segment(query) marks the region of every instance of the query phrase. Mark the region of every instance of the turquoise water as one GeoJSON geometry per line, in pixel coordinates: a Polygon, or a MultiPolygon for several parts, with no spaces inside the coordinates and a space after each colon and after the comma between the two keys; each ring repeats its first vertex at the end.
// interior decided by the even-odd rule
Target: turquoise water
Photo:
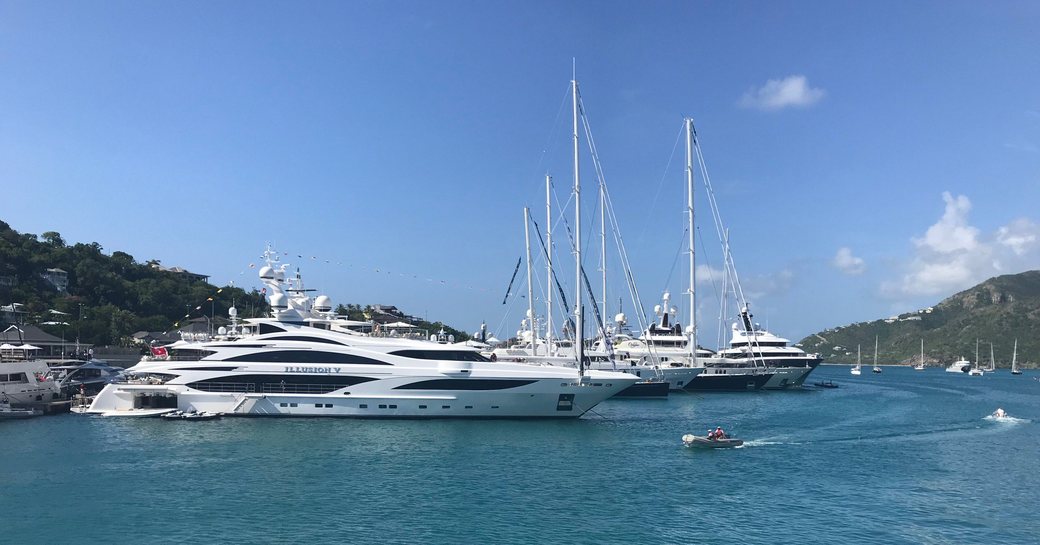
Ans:
{"type": "Polygon", "coordinates": [[[1017,378],[1004,371],[980,377],[896,368],[851,378],[846,367],[822,366],[808,380],[835,380],[842,388],[785,392],[678,395],[665,400],[610,400],[578,421],[385,421],[334,419],[228,419],[200,422],[99,418],[71,414],[0,424],[0,543],[420,543],[1038,543],[1040,530],[1035,511],[1040,502],[1040,385],[1033,371],[1017,378]],[[690,450],[680,445],[683,433],[702,433],[718,423],[749,443],[743,448],[723,451],[690,450]],[[996,422],[983,418],[1000,405],[1021,422],[996,422]]]}

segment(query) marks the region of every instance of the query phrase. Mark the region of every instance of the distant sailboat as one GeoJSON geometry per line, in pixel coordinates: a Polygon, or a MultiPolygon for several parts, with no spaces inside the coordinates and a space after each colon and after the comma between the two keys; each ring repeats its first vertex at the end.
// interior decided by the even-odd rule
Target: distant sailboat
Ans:
{"type": "Polygon", "coordinates": [[[987,372],[995,372],[995,364],[993,348],[993,343],[990,343],[990,349],[991,355],[989,366],[984,370],[987,372]]]}
{"type": "Polygon", "coordinates": [[[861,357],[860,344],[857,347],[857,362],[855,366],[851,368],[850,373],[853,375],[861,375],[861,357]]]}
{"type": "Polygon", "coordinates": [[[878,365],[878,338],[876,335],[875,341],[874,364],[872,369],[872,373],[881,373],[882,369],[878,365]]]}
{"type": "Polygon", "coordinates": [[[921,371],[925,369],[924,358],[923,338],[921,341],[921,346],[920,357],[919,362],[912,368],[917,371],[921,371]]]}
{"type": "Polygon", "coordinates": [[[1012,375],[1021,375],[1022,371],[1018,368],[1017,361],[1017,337],[1015,340],[1011,372],[1012,375]]]}
{"type": "Polygon", "coordinates": [[[976,350],[974,363],[972,367],[967,373],[971,376],[984,376],[984,369],[980,368],[978,362],[979,362],[978,351],[979,341],[977,338],[976,345],[976,350]]]}

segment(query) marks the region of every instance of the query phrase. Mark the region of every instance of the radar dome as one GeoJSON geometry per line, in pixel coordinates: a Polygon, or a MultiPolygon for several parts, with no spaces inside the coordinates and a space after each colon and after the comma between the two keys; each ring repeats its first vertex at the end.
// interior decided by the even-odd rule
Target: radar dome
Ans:
{"type": "Polygon", "coordinates": [[[660,315],[661,313],[661,305],[656,305],[655,304],[654,309],[655,314],[660,315]]]}
{"type": "Polygon", "coordinates": [[[328,296],[324,295],[320,295],[315,299],[313,307],[315,311],[320,312],[329,312],[332,308],[331,304],[331,300],[328,296]]]}
{"type": "Polygon", "coordinates": [[[223,326],[222,326],[218,328],[218,334],[223,336],[227,334],[227,329],[223,326]]]}
{"type": "Polygon", "coordinates": [[[270,303],[272,308],[276,310],[283,310],[287,309],[287,304],[285,295],[281,293],[275,293],[270,296],[270,303]]]}
{"type": "Polygon", "coordinates": [[[627,323],[627,318],[624,313],[618,313],[615,317],[614,319],[616,323],[620,325],[625,325],[623,324],[627,323]]]}
{"type": "Polygon", "coordinates": [[[262,279],[274,279],[274,269],[270,266],[264,265],[266,266],[261,267],[259,271],[259,277],[262,279]]]}
{"type": "Polygon", "coordinates": [[[228,313],[230,317],[234,318],[238,316],[237,308],[233,306],[229,308],[228,313]]]}

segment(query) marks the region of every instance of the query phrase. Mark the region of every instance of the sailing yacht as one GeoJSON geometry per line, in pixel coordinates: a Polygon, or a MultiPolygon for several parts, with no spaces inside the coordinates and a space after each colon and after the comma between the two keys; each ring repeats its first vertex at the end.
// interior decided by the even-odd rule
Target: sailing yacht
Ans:
{"type": "Polygon", "coordinates": [[[921,339],[921,346],[920,357],[919,362],[912,368],[917,371],[921,371],[925,370],[924,355],[923,343],[923,339],[921,339]]]}
{"type": "Polygon", "coordinates": [[[1012,363],[1011,370],[1011,375],[1021,375],[1022,371],[1018,368],[1017,361],[1017,339],[1016,337],[1014,347],[1012,363]]]}
{"type": "Polygon", "coordinates": [[[276,255],[267,250],[267,264],[259,271],[273,307],[271,317],[248,319],[240,329],[232,308],[232,328],[220,338],[178,341],[166,347],[164,355],[148,356],[127,371],[128,381],[105,385],[86,412],[111,416],[152,416],[174,411],[204,411],[247,416],[323,416],[381,418],[576,418],[640,379],[627,374],[560,367],[494,362],[472,348],[432,341],[366,335],[353,330],[350,325],[314,309],[331,309],[326,296],[319,296],[322,305],[312,305],[301,289],[285,290],[285,265],[275,268],[276,255]]]}
{"type": "MultiPolygon", "coordinates": [[[[584,345],[581,334],[582,324],[576,320],[574,342],[564,339],[548,340],[552,333],[551,322],[552,310],[550,297],[548,301],[546,339],[540,342],[533,304],[534,297],[531,267],[530,222],[529,210],[525,208],[525,232],[528,284],[528,311],[524,326],[518,334],[525,346],[500,349],[493,351],[496,361],[516,361],[535,362],[552,365],[576,366],[580,360],[590,369],[606,371],[621,371],[642,379],[636,391],[659,391],[665,395],[670,390],[682,390],[703,369],[692,366],[689,361],[661,358],[652,353],[647,357],[632,358],[630,353],[617,353],[612,328],[606,325],[597,305],[593,308],[601,336],[589,350],[584,345]],[[644,384],[666,382],[665,388],[659,389],[660,384],[644,384]]],[[[604,307],[606,299],[606,212],[607,204],[605,184],[601,181],[599,185],[601,232],[601,265],[604,307]]],[[[573,82],[573,119],[575,195],[580,195],[580,181],[578,161],[579,98],[577,82],[573,82]]],[[[582,301],[583,287],[588,285],[581,267],[580,244],[576,244],[577,300],[582,301]]],[[[547,225],[552,226],[551,201],[551,178],[546,178],[546,205],[547,225]]],[[[546,254],[549,278],[555,278],[552,268],[551,230],[547,230],[546,254]]],[[[626,318],[621,312],[614,318],[618,328],[624,327],[626,318]]],[[[576,199],[576,225],[580,225],[580,199],[576,199]]],[[[574,239],[580,241],[580,227],[574,239]]]]}
{"type": "Polygon", "coordinates": [[[979,358],[978,353],[979,341],[977,338],[976,344],[975,359],[974,363],[968,372],[969,376],[984,376],[984,370],[979,367],[979,358]]]}
{"type": "Polygon", "coordinates": [[[872,370],[872,373],[878,374],[882,373],[882,369],[878,364],[878,337],[876,336],[875,340],[874,363],[872,370]]]}
{"type": "Polygon", "coordinates": [[[993,343],[990,343],[990,363],[985,369],[986,372],[995,372],[996,368],[995,367],[995,363],[993,347],[993,343]]]}
{"type": "MultiPolygon", "coordinates": [[[[775,369],[768,367],[751,353],[738,358],[731,358],[700,349],[697,345],[695,266],[696,247],[695,243],[694,200],[694,150],[697,145],[692,118],[685,118],[684,123],[686,138],[686,203],[688,268],[689,324],[684,332],[686,339],[684,350],[697,367],[705,369],[689,383],[686,389],[698,391],[721,390],[757,390],[762,388],[777,374],[775,369]]],[[[710,188],[709,181],[705,175],[705,183],[709,190],[710,201],[713,211],[717,212],[710,188]]],[[[727,271],[732,271],[732,262],[727,250],[727,271]]],[[[780,387],[785,387],[794,380],[780,382],[780,387]]],[[[701,161],[702,172],[707,172],[701,161]]],[[[719,214],[713,214],[717,221],[719,214]]],[[[662,311],[667,312],[666,304],[662,311]]],[[[677,325],[675,333],[679,333],[677,325]]]]}
{"type": "Polygon", "coordinates": [[[861,354],[860,345],[857,345],[857,361],[855,366],[850,369],[850,374],[855,375],[861,375],[861,354]]]}

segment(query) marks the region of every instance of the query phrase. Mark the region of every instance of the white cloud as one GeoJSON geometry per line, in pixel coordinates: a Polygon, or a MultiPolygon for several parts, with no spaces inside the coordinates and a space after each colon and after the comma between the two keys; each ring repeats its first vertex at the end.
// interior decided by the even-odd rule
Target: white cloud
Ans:
{"type": "Polygon", "coordinates": [[[769,80],[762,87],[749,89],[741,98],[739,102],[740,107],[772,111],[790,107],[808,107],[820,101],[826,94],[824,89],[810,87],[806,77],[802,75],[794,75],[778,80],[769,80]]]}
{"type": "Polygon", "coordinates": [[[723,270],[702,264],[703,265],[696,265],[695,278],[697,285],[706,284],[719,284],[720,287],[725,274],[723,270]]]}
{"type": "Polygon", "coordinates": [[[1016,256],[1022,256],[1026,254],[1031,250],[1037,247],[1037,243],[1040,238],[1040,226],[1027,219],[1021,218],[1014,221],[1009,225],[999,228],[997,234],[997,241],[1001,244],[1011,249],[1016,256]]]}
{"type": "Polygon", "coordinates": [[[941,219],[927,230],[924,237],[920,239],[914,239],[914,243],[920,248],[941,253],[949,253],[963,250],[970,251],[978,246],[978,229],[967,224],[967,216],[971,209],[970,200],[965,196],[961,195],[955,198],[948,192],[943,192],[942,197],[946,204],[945,211],[941,219]]]}
{"type": "Polygon", "coordinates": [[[970,200],[962,195],[955,197],[944,191],[945,210],[941,218],[927,229],[923,237],[911,239],[917,251],[905,266],[905,271],[900,279],[882,282],[881,293],[892,298],[924,296],[947,296],[999,274],[1012,273],[1037,267],[1040,263],[1040,226],[1027,219],[1017,219],[988,236],[983,236],[979,229],[969,224],[970,200]]]}
{"type": "Polygon", "coordinates": [[[857,275],[861,274],[865,271],[866,267],[865,261],[861,258],[853,255],[851,249],[847,247],[841,247],[837,252],[832,262],[832,264],[842,272],[851,275],[857,275]]]}

